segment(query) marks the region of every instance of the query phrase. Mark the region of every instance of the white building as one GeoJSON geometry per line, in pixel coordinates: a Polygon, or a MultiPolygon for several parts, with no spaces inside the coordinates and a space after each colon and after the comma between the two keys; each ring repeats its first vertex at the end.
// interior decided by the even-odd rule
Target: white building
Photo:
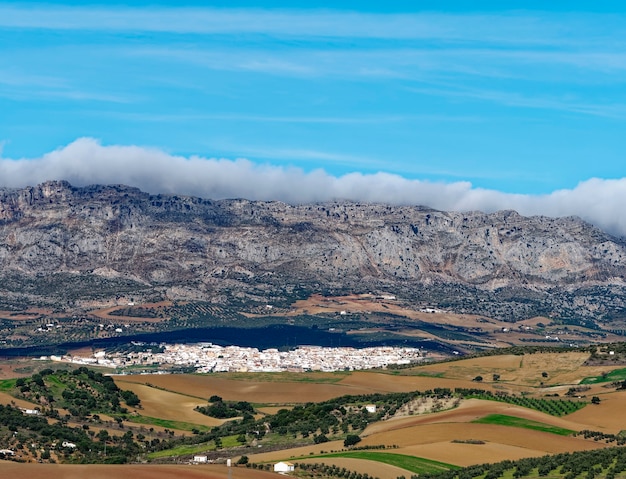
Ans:
{"type": "Polygon", "coordinates": [[[207,463],[208,461],[208,459],[206,455],[197,455],[193,457],[193,462],[198,463],[207,463]]]}
{"type": "Polygon", "coordinates": [[[377,408],[376,405],[372,404],[368,404],[370,405],[366,405],[365,407],[368,413],[376,413],[377,408]]]}
{"type": "Polygon", "coordinates": [[[289,472],[293,472],[295,467],[293,463],[287,462],[279,462],[274,465],[274,472],[284,473],[289,472]]]}

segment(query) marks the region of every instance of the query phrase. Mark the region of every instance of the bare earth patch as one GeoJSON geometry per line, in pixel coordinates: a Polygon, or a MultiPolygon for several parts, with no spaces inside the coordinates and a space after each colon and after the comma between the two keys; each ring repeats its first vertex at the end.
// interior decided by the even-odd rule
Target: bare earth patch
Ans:
{"type": "Polygon", "coordinates": [[[587,429],[596,430],[601,430],[609,433],[616,434],[623,430],[626,430],[626,414],[623,413],[626,411],[626,391],[622,391],[603,393],[596,388],[589,392],[598,392],[597,396],[601,399],[601,403],[597,405],[590,405],[566,417],[574,421],[588,425],[587,429]]]}
{"type": "Polygon", "coordinates": [[[4,405],[13,403],[17,406],[21,408],[29,409],[33,409],[39,405],[20,399],[14,397],[4,392],[0,392],[0,404],[4,404],[4,405]]]}
{"type": "Polygon", "coordinates": [[[126,382],[117,377],[116,382],[121,389],[133,391],[141,399],[141,409],[136,410],[140,415],[209,426],[216,426],[224,423],[224,420],[214,418],[201,414],[193,409],[197,406],[203,406],[208,405],[206,401],[175,393],[158,389],[144,385],[131,382],[126,382]]]}
{"type": "Polygon", "coordinates": [[[461,466],[467,466],[479,463],[492,463],[501,461],[505,459],[513,460],[531,457],[540,457],[545,455],[545,451],[505,444],[487,442],[481,445],[453,443],[449,441],[443,441],[434,443],[414,446],[403,447],[394,451],[400,454],[404,454],[427,458],[461,466]]]}
{"type": "Polygon", "coordinates": [[[285,382],[245,381],[228,379],[228,375],[177,375],[152,375],[116,377],[116,381],[122,380],[127,383],[150,383],[158,387],[184,394],[208,398],[215,394],[227,400],[244,400],[250,402],[276,404],[312,402],[317,402],[348,394],[363,394],[373,391],[373,387],[355,387],[351,385],[335,384],[320,384],[304,382],[285,382]]]}
{"type": "Polygon", "coordinates": [[[319,458],[299,460],[296,462],[303,463],[323,463],[329,465],[335,465],[341,468],[345,467],[346,469],[360,473],[367,474],[374,477],[378,477],[381,479],[396,479],[400,476],[410,477],[413,473],[404,469],[394,466],[374,461],[351,458],[327,457],[329,458],[319,458]]]}
{"type": "MultiPolygon", "coordinates": [[[[604,366],[594,367],[585,366],[584,363],[590,355],[584,352],[565,352],[563,353],[540,353],[521,355],[507,355],[482,357],[444,363],[427,365],[415,368],[415,371],[421,371],[442,374],[445,378],[467,380],[480,375],[489,380],[492,374],[500,374],[499,386],[504,387],[538,387],[543,382],[546,387],[552,384],[568,385],[577,384],[583,377],[597,375],[612,368],[604,366]],[[547,377],[542,376],[544,372],[549,372],[547,377]]],[[[486,385],[480,384],[481,389],[486,385]]]]}
{"type": "MultiPolygon", "coordinates": [[[[19,479],[25,478],[30,479],[121,479],[225,479],[229,478],[228,468],[223,465],[200,465],[192,466],[170,465],[64,465],[42,464],[23,464],[7,461],[0,461],[0,477],[19,479]]],[[[251,479],[275,478],[280,476],[274,473],[261,471],[238,467],[232,469],[232,478],[251,479]]]]}

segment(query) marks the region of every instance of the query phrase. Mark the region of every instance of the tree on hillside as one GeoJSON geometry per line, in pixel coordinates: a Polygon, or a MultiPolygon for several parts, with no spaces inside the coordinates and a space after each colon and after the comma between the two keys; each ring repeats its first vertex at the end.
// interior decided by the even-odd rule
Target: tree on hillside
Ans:
{"type": "Polygon", "coordinates": [[[350,447],[354,445],[355,445],[361,441],[361,439],[358,435],[352,434],[348,434],[350,435],[347,435],[344,441],[344,447],[350,447]]]}

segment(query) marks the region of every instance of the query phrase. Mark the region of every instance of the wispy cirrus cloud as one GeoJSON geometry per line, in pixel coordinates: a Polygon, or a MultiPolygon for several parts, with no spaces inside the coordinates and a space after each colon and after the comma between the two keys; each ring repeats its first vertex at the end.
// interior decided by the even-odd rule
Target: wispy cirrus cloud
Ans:
{"type": "Polygon", "coordinates": [[[31,74],[13,70],[0,70],[0,97],[14,99],[30,99],[36,98],[60,100],[93,101],[111,103],[127,103],[132,100],[127,96],[89,89],[74,85],[70,80],[59,75],[49,75],[31,74]]]}
{"type": "Polygon", "coordinates": [[[401,115],[385,114],[362,116],[291,116],[261,115],[237,113],[185,113],[175,114],[127,113],[116,111],[94,111],[93,115],[102,115],[120,119],[147,122],[179,122],[202,121],[212,121],[264,123],[307,124],[352,125],[356,124],[373,125],[407,122],[441,122],[472,123],[482,121],[478,116],[462,116],[429,114],[401,115]]]}
{"type": "Polygon", "coordinates": [[[448,88],[412,87],[409,90],[422,95],[432,95],[470,100],[486,101],[506,106],[534,109],[553,110],[617,119],[626,119],[626,104],[606,103],[585,103],[569,95],[555,96],[532,96],[515,92],[473,88],[450,86],[448,88]]]}
{"type": "MultiPolygon", "coordinates": [[[[195,8],[147,6],[40,4],[0,3],[0,108],[0,132],[12,142],[5,148],[14,156],[36,156],[74,138],[93,135],[118,144],[158,144],[171,151],[199,151],[207,155],[243,156],[279,165],[299,165],[309,170],[318,167],[338,175],[351,169],[366,172],[381,170],[433,179],[471,179],[475,184],[514,191],[550,191],[594,176],[621,177],[625,142],[621,124],[626,117],[626,13],[611,15],[532,11],[481,13],[470,9],[462,13],[429,12],[389,13],[305,9],[195,8]]],[[[86,148],[85,141],[62,149],[86,148]]]]}
{"type": "Polygon", "coordinates": [[[544,12],[506,12],[491,14],[466,13],[454,14],[433,12],[411,13],[374,13],[304,9],[230,9],[179,7],[139,7],[115,6],[104,7],[7,4],[0,6],[0,27],[8,28],[66,30],[160,32],[195,34],[238,34],[245,33],[300,37],[339,37],[397,39],[425,39],[470,42],[494,42],[502,45],[519,44],[577,44],[581,34],[593,34],[594,42],[621,35],[626,31],[622,17],[618,15],[571,13],[548,14],[544,12]]]}

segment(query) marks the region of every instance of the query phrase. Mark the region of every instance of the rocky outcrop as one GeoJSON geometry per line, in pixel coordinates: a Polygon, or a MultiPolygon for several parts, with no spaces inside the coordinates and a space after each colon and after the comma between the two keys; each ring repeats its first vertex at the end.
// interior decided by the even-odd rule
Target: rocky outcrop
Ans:
{"type": "Polygon", "coordinates": [[[239,199],[217,201],[185,196],[153,195],[120,185],[77,188],[65,182],[49,182],[32,188],[0,190],[0,266],[4,276],[36,277],[64,273],[128,279],[147,287],[176,288],[177,292],[192,289],[195,297],[214,298],[225,288],[240,287],[242,292],[287,285],[310,284],[348,288],[364,286],[415,288],[436,284],[457,285],[487,292],[518,287],[529,291],[570,291],[584,287],[622,286],[626,272],[626,243],[576,218],[523,217],[511,210],[488,214],[477,212],[442,212],[423,207],[400,207],[377,204],[341,203],[290,205],[278,202],[256,202],[239,199]]]}

